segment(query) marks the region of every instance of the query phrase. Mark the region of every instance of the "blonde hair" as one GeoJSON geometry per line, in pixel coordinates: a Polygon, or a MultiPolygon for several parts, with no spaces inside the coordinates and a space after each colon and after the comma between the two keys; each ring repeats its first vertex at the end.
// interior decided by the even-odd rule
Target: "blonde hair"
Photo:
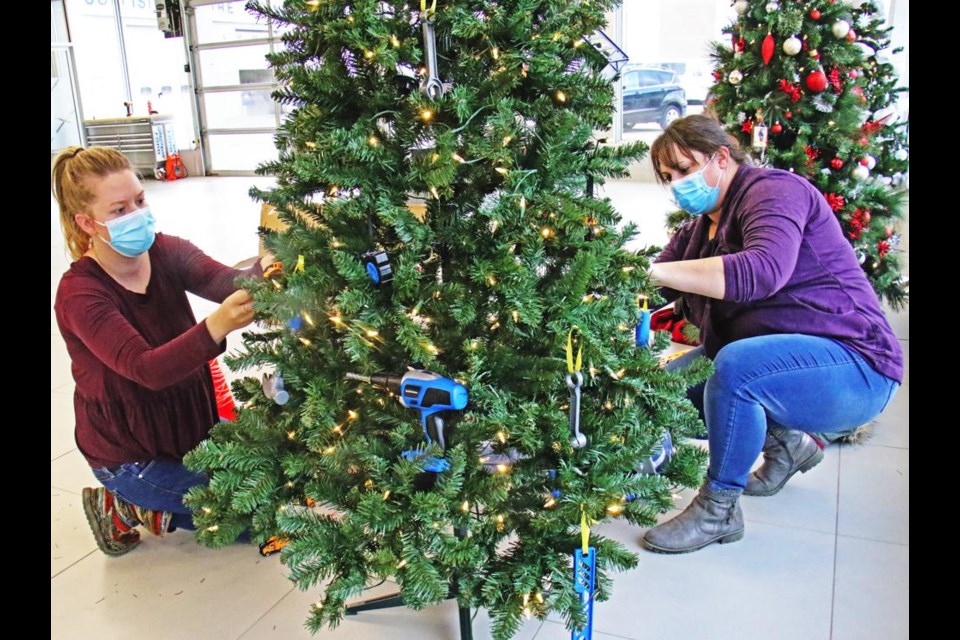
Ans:
{"type": "Polygon", "coordinates": [[[88,147],[71,146],[60,152],[54,160],[51,179],[51,189],[57,201],[60,211],[60,222],[68,250],[75,261],[83,256],[89,248],[91,239],[80,227],[75,220],[75,214],[84,212],[93,200],[94,196],[88,181],[91,176],[104,177],[123,170],[133,170],[130,162],[123,154],[114,149],[106,147],[88,147]]]}

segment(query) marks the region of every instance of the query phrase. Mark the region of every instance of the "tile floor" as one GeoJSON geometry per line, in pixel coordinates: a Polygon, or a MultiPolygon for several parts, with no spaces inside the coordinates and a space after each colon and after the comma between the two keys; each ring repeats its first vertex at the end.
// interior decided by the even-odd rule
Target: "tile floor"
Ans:
{"type": "MultiPolygon", "coordinates": [[[[909,377],[888,409],[876,420],[874,435],[865,445],[827,448],[825,461],[809,474],[797,475],[776,498],[743,498],[748,535],[735,545],[713,545],[691,555],[665,556],[644,551],[638,543],[644,531],[622,522],[609,522],[599,528],[639,553],[639,568],[616,576],[611,600],[596,604],[594,637],[598,639],[740,640],[760,637],[780,640],[897,640],[909,637],[909,377]]],[[[303,623],[315,594],[299,591],[288,580],[278,556],[262,558],[253,546],[235,545],[218,551],[197,545],[189,532],[176,532],[163,540],[145,537],[141,547],[123,558],[108,558],[98,551],[79,503],[83,486],[93,486],[95,480],[73,442],[72,382],[68,358],[52,312],[52,301],[61,274],[68,267],[54,202],[51,197],[51,638],[72,640],[137,638],[138,640],[206,639],[214,640],[310,639],[303,623]]],[[[144,182],[161,231],[187,237],[213,257],[231,265],[255,255],[260,207],[246,196],[249,185],[269,186],[270,178],[195,177],[173,183],[144,182]]],[[[333,631],[323,631],[316,638],[348,638],[352,640],[459,638],[458,612],[452,601],[418,612],[403,608],[360,613],[333,631]]],[[[627,218],[641,225],[635,245],[664,244],[663,215],[672,208],[664,190],[644,180],[650,167],[638,167],[639,178],[608,184],[605,191],[627,218]]],[[[517,639],[557,640],[571,637],[558,618],[528,621],[518,633],[517,639]]],[[[909,361],[909,313],[889,313],[909,361]]],[[[484,610],[477,613],[472,634],[478,640],[489,638],[489,624],[484,610]]],[[[206,301],[194,299],[198,318],[210,312],[213,306],[206,301]]],[[[679,493],[676,508],[684,509],[693,492],[679,493]]],[[[389,583],[371,591],[371,596],[391,591],[389,583]]]]}

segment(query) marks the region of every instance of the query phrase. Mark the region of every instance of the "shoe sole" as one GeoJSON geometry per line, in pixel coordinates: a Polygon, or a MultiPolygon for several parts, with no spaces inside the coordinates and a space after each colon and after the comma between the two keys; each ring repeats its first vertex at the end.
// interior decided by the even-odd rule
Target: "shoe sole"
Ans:
{"type": "Polygon", "coordinates": [[[716,543],[723,544],[735,542],[741,540],[744,536],[744,529],[723,535],[693,547],[678,549],[674,549],[659,547],[651,543],[645,538],[642,541],[645,548],[656,553],[665,554],[681,554],[693,552],[701,549],[711,544],[716,543]]]}
{"type": "Polygon", "coordinates": [[[132,543],[114,543],[107,538],[112,535],[110,530],[104,531],[104,520],[100,515],[100,506],[96,491],[84,487],[82,495],[82,501],[85,514],[98,546],[103,553],[112,557],[122,556],[141,544],[139,539],[132,543]]]}
{"type": "Polygon", "coordinates": [[[818,447],[816,452],[784,478],[779,484],[772,488],[764,491],[750,490],[745,489],[742,495],[762,497],[768,497],[774,495],[780,491],[790,479],[794,475],[798,472],[805,473],[815,467],[823,460],[824,456],[823,450],[818,447]]]}

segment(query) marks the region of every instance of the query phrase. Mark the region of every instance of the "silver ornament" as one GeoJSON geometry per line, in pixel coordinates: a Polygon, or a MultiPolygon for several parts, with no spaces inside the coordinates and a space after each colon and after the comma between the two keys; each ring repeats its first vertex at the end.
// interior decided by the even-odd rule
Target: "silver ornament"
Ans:
{"type": "Polygon", "coordinates": [[[865,159],[867,163],[866,165],[867,169],[872,170],[873,170],[876,165],[877,160],[873,156],[867,155],[865,159]]]}
{"type": "Polygon", "coordinates": [[[743,77],[742,73],[738,70],[735,69],[729,73],[728,78],[729,83],[733,85],[738,85],[742,81],[743,77]]]}
{"type": "Polygon", "coordinates": [[[802,43],[800,39],[795,36],[792,36],[783,42],[782,49],[785,54],[791,56],[797,55],[802,49],[802,43]]]}
{"type": "Polygon", "coordinates": [[[905,161],[908,157],[908,153],[905,149],[901,148],[893,153],[895,159],[899,161],[905,161]]]}
{"type": "Polygon", "coordinates": [[[844,20],[839,20],[832,25],[831,30],[834,36],[838,38],[845,38],[850,30],[850,24],[844,20]]]}
{"type": "Polygon", "coordinates": [[[733,5],[734,8],[738,15],[742,15],[748,10],[749,4],[748,0],[736,0],[733,5]]]}
{"type": "Polygon", "coordinates": [[[779,3],[775,1],[767,3],[765,8],[768,13],[772,13],[778,10],[779,8],[779,3]]]}
{"type": "Polygon", "coordinates": [[[860,181],[866,180],[869,176],[869,171],[867,167],[863,165],[857,165],[852,172],[852,176],[855,180],[860,181]]]}
{"type": "Polygon", "coordinates": [[[861,250],[857,250],[856,254],[859,264],[864,264],[866,260],[866,253],[861,250]]]}

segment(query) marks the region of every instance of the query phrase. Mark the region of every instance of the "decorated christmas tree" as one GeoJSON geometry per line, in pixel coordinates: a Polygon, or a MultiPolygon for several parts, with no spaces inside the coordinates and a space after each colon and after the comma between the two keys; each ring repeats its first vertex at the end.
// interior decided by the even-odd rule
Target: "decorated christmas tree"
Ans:
{"type": "Polygon", "coordinates": [[[761,164],[793,171],[808,178],[827,197],[877,294],[894,308],[901,308],[908,300],[908,284],[900,269],[897,223],[902,216],[908,158],[907,121],[898,117],[895,105],[902,87],[885,52],[889,50],[891,27],[886,27],[873,2],[825,0],[737,0],[734,5],[738,18],[724,30],[732,40],[714,44],[712,55],[716,65],[709,107],[761,164]]]}
{"type": "Polygon", "coordinates": [[[668,340],[637,338],[640,296],[656,297],[646,275],[652,248],[639,254],[623,249],[636,229],[624,225],[609,199],[595,196],[592,186],[621,175],[648,150],[642,142],[613,147],[594,135],[611,127],[617,52],[600,29],[617,0],[441,0],[428,5],[365,0],[248,4],[248,8],[282,29],[284,50],[267,57],[282,87],[274,96],[293,109],[275,136],[279,157],[258,170],[276,177],[276,187],[250,195],[275,207],[288,228],[264,238],[280,264],[260,280],[243,282],[254,294],[261,328],[244,334],[244,350],[227,358],[231,368],[257,372],[233,384],[241,406],[235,422],[218,425],[186,462],[211,474],[210,485],[189,495],[202,543],[228,545],[247,527],[258,544],[275,537],[282,561],[299,587],[321,591],[306,622],[311,631],[340,623],[348,604],[374,582],[394,579],[407,606],[420,609],[455,594],[461,606],[489,608],[495,638],[509,638],[525,616],[562,615],[571,629],[587,628],[591,602],[609,597],[612,571],[635,567],[637,557],[619,543],[589,531],[594,524],[614,516],[645,527],[673,506],[672,488],[700,484],[706,452],[683,441],[704,429],[684,390],[709,375],[708,361],[681,373],[664,371],[656,354],[668,340]],[[596,565],[596,593],[586,592],[574,577],[574,551],[588,545],[596,565]]]}

